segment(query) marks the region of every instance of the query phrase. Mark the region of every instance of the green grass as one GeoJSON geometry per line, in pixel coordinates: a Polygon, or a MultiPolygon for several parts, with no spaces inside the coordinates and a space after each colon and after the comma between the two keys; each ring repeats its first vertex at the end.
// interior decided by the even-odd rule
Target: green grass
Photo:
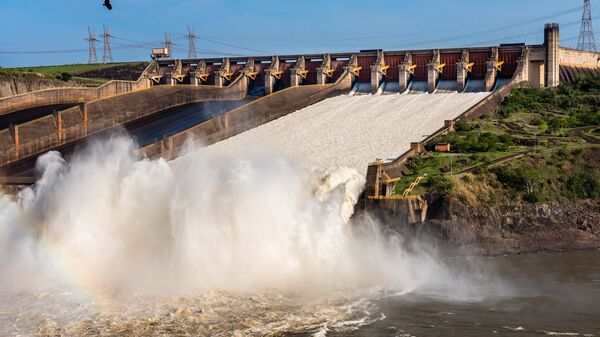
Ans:
{"type": "Polygon", "coordinates": [[[71,80],[76,82],[84,86],[91,87],[97,87],[109,81],[104,79],[88,78],[74,76],[71,80]]]}
{"type": "Polygon", "coordinates": [[[109,79],[95,78],[88,78],[77,76],[82,73],[130,64],[138,64],[141,62],[132,62],[130,63],[91,64],[77,64],[65,65],[47,66],[29,67],[7,68],[0,69],[0,77],[4,77],[19,78],[33,80],[39,79],[62,80],[70,80],[78,83],[84,86],[94,87],[99,86],[107,82],[109,79]]]}
{"type": "Polygon", "coordinates": [[[78,64],[64,65],[48,66],[30,67],[8,68],[3,70],[9,71],[29,73],[39,73],[52,76],[54,77],[63,73],[67,73],[74,76],[77,74],[89,71],[98,70],[126,64],[128,63],[112,63],[108,64],[78,64]]]}

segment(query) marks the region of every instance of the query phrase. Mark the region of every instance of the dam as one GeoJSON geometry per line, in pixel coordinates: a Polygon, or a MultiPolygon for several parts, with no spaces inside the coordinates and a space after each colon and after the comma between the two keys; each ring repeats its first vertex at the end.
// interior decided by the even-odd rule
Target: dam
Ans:
{"type": "MultiPolygon", "coordinates": [[[[514,44],[487,47],[397,51],[365,50],[360,52],[170,60],[153,60],[137,81],[111,81],[98,88],[55,88],[0,98],[0,173],[3,184],[28,185],[35,181],[34,166],[38,156],[51,150],[58,150],[66,157],[89,139],[122,128],[134,131],[144,157],[174,159],[187,139],[194,138],[208,145],[232,138],[217,147],[229,152],[265,148],[311,159],[322,165],[349,165],[364,173],[371,162],[389,163],[393,166],[377,171],[394,177],[394,168],[409,150],[418,150],[421,142],[449,128],[462,116],[492,111],[514,86],[526,83],[534,87],[552,87],[572,80],[580,74],[598,73],[598,54],[559,47],[559,25],[549,23],[545,28],[545,44],[535,45],[514,44]],[[327,155],[314,155],[320,147],[328,147],[327,155]],[[177,116],[179,109],[188,110],[180,120],[177,116]],[[302,137],[308,138],[312,142],[302,142],[302,137]]],[[[375,195],[383,188],[372,182],[375,195]]]]}
{"type": "MultiPolygon", "coordinates": [[[[555,6],[565,13],[564,4],[486,4],[482,2],[394,3],[303,2],[299,3],[126,1],[112,0],[114,11],[105,10],[96,2],[52,2],[38,19],[11,23],[15,36],[42,23],[50,28],[82,25],[88,13],[76,14],[67,9],[96,6],[115,23],[148,35],[163,27],[173,28],[185,19],[208,28],[197,36],[203,57],[172,59],[152,50],[152,58],[140,65],[134,75],[87,87],[55,86],[0,98],[0,336],[315,336],[598,336],[600,311],[600,139],[600,54],[563,47],[558,24],[547,23],[539,43],[473,44],[487,34],[506,34],[508,29],[489,29],[495,19],[505,26],[525,15],[529,23],[511,27],[524,37],[527,25],[537,24],[531,15],[555,6]],[[306,48],[321,40],[332,41],[319,50],[274,48],[257,54],[206,53],[203,34],[214,34],[228,28],[238,37],[214,41],[232,45],[243,38],[257,40],[259,49],[279,35],[294,48],[306,48]],[[395,46],[419,28],[422,32],[469,33],[454,47],[446,40],[419,50],[426,40],[398,49],[358,49],[357,40],[395,46]],[[571,253],[538,253],[545,250],[578,250],[571,253]],[[381,39],[354,36],[368,34],[369,29],[381,39]],[[515,12],[521,5],[535,10],[515,12]],[[284,32],[295,28],[302,37],[284,32]],[[309,34],[316,27],[320,36],[309,34]]],[[[104,54],[114,38],[115,53],[125,48],[141,48],[145,59],[156,41],[133,46],[104,27],[104,54]]],[[[173,49],[181,53],[184,34],[177,34],[173,49]]],[[[90,60],[96,38],[89,29],[90,60]]],[[[188,26],[190,51],[196,32],[188,26]]],[[[6,23],[19,14],[6,10],[6,23]]],[[[88,10],[95,23],[101,13],[88,10]]],[[[10,6],[32,7],[15,1],[10,6]]]]}

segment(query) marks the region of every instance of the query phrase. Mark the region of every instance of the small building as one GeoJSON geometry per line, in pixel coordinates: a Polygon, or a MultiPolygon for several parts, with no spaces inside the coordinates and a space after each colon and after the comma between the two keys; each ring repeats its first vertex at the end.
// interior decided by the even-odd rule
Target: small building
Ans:
{"type": "Polygon", "coordinates": [[[441,142],[443,143],[437,143],[435,146],[435,151],[438,152],[449,152],[451,151],[451,147],[450,143],[446,142],[441,142]]]}

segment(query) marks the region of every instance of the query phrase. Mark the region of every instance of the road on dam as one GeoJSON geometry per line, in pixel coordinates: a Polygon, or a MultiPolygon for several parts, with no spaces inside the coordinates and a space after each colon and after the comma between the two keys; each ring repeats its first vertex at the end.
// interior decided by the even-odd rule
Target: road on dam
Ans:
{"type": "Polygon", "coordinates": [[[20,124],[40,118],[45,116],[50,115],[54,112],[64,110],[72,107],[77,104],[58,104],[54,105],[49,105],[43,106],[17,111],[7,114],[0,114],[0,129],[4,129],[8,128],[12,124],[20,124]]]}
{"type": "MultiPolygon", "coordinates": [[[[165,110],[146,117],[123,125],[124,130],[142,147],[151,143],[158,139],[175,134],[207,120],[218,114],[234,109],[251,101],[254,98],[247,98],[242,100],[220,101],[212,101],[190,104],[165,110]]],[[[33,177],[35,165],[38,157],[29,157],[5,166],[0,173],[3,175],[17,177],[33,177]]],[[[115,129],[111,129],[90,137],[65,144],[55,149],[60,152],[67,160],[78,149],[85,145],[89,140],[109,135],[115,131],[115,129]]]]}

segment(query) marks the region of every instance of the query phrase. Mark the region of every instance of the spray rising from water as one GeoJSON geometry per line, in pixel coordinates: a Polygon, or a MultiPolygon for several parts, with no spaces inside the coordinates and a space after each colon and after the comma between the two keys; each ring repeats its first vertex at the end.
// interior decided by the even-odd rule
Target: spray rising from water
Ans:
{"type": "Polygon", "coordinates": [[[403,248],[397,235],[384,235],[374,222],[349,220],[365,180],[355,169],[343,168],[320,169],[293,159],[277,156],[229,158],[202,148],[192,151],[171,164],[163,160],[138,159],[134,142],[127,137],[112,137],[106,141],[94,143],[67,163],[54,151],[39,158],[38,167],[41,177],[34,187],[21,192],[16,202],[4,197],[0,200],[0,272],[5,283],[33,286],[39,282],[58,281],[89,289],[115,289],[126,292],[157,294],[199,293],[214,290],[261,292],[268,289],[320,292],[346,288],[378,286],[389,289],[417,289],[446,282],[458,284],[456,274],[446,268],[430,254],[403,248]]]}

